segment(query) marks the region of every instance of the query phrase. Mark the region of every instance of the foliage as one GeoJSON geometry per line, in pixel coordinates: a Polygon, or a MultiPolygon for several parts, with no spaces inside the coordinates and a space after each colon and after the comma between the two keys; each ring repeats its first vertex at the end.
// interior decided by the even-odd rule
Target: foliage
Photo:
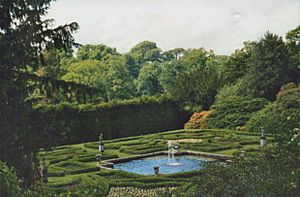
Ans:
{"type": "Polygon", "coordinates": [[[235,129],[239,126],[244,126],[246,122],[250,119],[253,113],[263,108],[268,102],[264,99],[260,98],[256,98],[236,96],[230,96],[223,98],[219,99],[213,104],[211,108],[213,112],[207,120],[207,124],[209,128],[226,128],[235,129]]]}
{"type": "Polygon", "coordinates": [[[207,52],[203,49],[193,49],[186,52],[185,56],[179,61],[174,60],[169,63],[163,64],[161,77],[160,78],[161,83],[167,93],[183,102],[188,109],[195,110],[208,109],[213,102],[219,86],[219,76],[217,68],[210,62],[213,61],[213,54],[207,52]]]}
{"type": "Polygon", "coordinates": [[[267,133],[273,133],[277,131],[282,131],[282,133],[285,129],[285,124],[282,124],[281,117],[280,113],[279,115],[276,109],[276,105],[273,103],[267,104],[264,108],[253,114],[253,115],[246,124],[247,131],[248,130],[253,132],[257,132],[260,131],[262,127],[266,130],[267,133]]]}
{"type": "Polygon", "coordinates": [[[161,57],[161,49],[158,48],[156,44],[156,43],[148,41],[144,41],[137,44],[133,47],[131,48],[129,53],[127,57],[129,61],[128,60],[129,66],[128,64],[129,71],[133,77],[133,78],[137,78],[139,74],[141,68],[144,63],[149,62],[160,61],[161,57]]]}
{"type": "Polygon", "coordinates": [[[237,80],[241,78],[246,74],[249,69],[249,65],[248,63],[251,52],[251,43],[244,43],[245,45],[246,46],[241,49],[236,50],[227,60],[224,64],[222,71],[223,79],[225,84],[234,84],[237,80]]]}
{"type": "Polygon", "coordinates": [[[80,47],[79,48],[76,54],[76,55],[79,60],[99,60],[97,61],[107,60],[111,56],[118,55],[118,53],[115,48],[112,48],[101,44],[99,45],[84,45],[80,47]]]}
{"type": "Polygon", "coordinates": [[[61,78],[66,81],[70,81],[84,84],[90,86],[99,88],[105,88],[104,74],[106,67],[100,62],[96,60],[84,60],[86,61],[82,61],[71,64],[68,68],[68,72],[61,78]]]}
{"type": "Polygon", "coordinates": [[[65,103],[54,105],[38,105],[31,114],[31,118],[34,122],[33,127],[40,132],[35,133],[38,136],[43,134],[47,142],[39,141],[39,145],[43,147],[64,143],[75,143],[94,140],[98,138],[99,134],[99,130],[103,133],[106,138],[114,138],[130,136],[181,128],[188,118],[189,114],[181,110],[176,101],[170,99],[166,97],[142,97],[124,101],[112,101],[107,103],[74,105],[65,103]]]}
{"type": "Polygon", "coordinates": [[[264,109],[254,114],[247,124],[247,128],[251,131],[258,131],[262,126],[267,132],[274,133],[287,133],[293,128],[297,126],[297,118],[300,113],[300,86],[292,83],[290,83],[283,86],[278,94],[277,93],[276,101],[271,104],[267,105],[264,109]]]}
{"type": "Polygon", "coordinates": [[[73,56],[73,50],[69,49],[67,50],[57,49],[53,47],[48,47],[41,53],[42,55],[42,59],[41,64],[36,72],[38,76],[48,77],[56,79],[59,79],[69,71],[67,70],[71,63],[75,62],[76,60],[73,56]]]}
{"type": "Polygon", "coordinates": [[[166,61],[177,60],[177,61],[181,59],[185,52],[185,49],[181,48],[177,48],[173,49],[163,52],[162,55],[163,60],[166,61]]]}
{"type": "Polygon", "coordinates": [[[175,86],[176,82],[176,78],[178,75],[186,70],[182,63],[178,61],[172,60],[173,61],[169,61],[162,63],[161,68],[161,73],[159,77],[159,81],[165,92],[170,92],[173,87],[175,86]]]}
{"type": "Polygon", "coordinates": [[[289,54],[289,68],[288,73],[290,81],[297,82],[295,83],[300,83],[300,59],[300,26],[299,26],[294,29],[290,31],[286,34],[286,46],[288,50],[289,54]]]}
{"type": "Polygon", "coordinates": [[[6,165],[1,160],[0,162],[0,196],[3,196],[16,197],[20,196],[22,192],[21,188],[19,186],[19,181],[15,173],[6,165]]]}
{"type": "MultiPolygon", "coordinates": [[[[49,182],[45,186],[45,191],[50,194],[44,196],[60,196],[75,195],[86,190],[93,193],[92,189],[98,184],[99,190],[102,191],[109,185],[110,190],[116,191],[112,188],[126,187],[130,193],[132,187],[137,188],[135,191],[152,191],[159,192],[157,188],[174,187],[179,187],[187,184],[191,184],[192,178],[202,175],[202,171],[194,171],[172,174],[162,174],[158,176],[147,176],[116,170],[98,169],[95,155],[99,154],[98,148],[99,142],[95,141],[82,144],[67,145],[56,147],[51,150],[41,150],[38,155],[41,158],[45,158],[48,165],[49,182]],[[83,187],[84,177],[92,175],[90,180],[83,187]],[[85,171],[84,169],[90,169],[85,171]]],[[[146,153],[155,149],[166,150],[168,140],[191,139],[203,139],[195,143],[180,142],[180,150],[186,150],[207,151],[217,153],[221,153],[226,151],[230,155],[237,151],[237,147],[244,151],[254,154],[264,151],[259,145],[260,133],[238,132],[227,130],[220,130],[203,129],[199,130],[179,130],[142,135],[131,137],[108,140],[104,140],[105,150],[101,158],[102,161],[113,157],[123,157],[146,153]],[[131,154],[126,153],[131,152],[131,154]]],[[[272,136],[268,135],[268,145],[273,142],[272,136]]],[[[104,191],[102,195],[108,195],[104,191]]],[[[173,190],[172,194],[177,193],[173,190]]]]}
{"type": "Polygon", "coordinates": [[[135,89],[132,76],[130,74],[128,69],[127,68],[125,58],[124,58],[120,56],[112,56],[108,62],[106,66],[107,66],[107,71],[105,74],[107,94],[108,94],[108,100],[117,99],[129,99],[133,97],[135,92],[135,89]]]}
{"type": "Polygon", "coordinates": [[[72,178],[66,178],[65,180],[61,181],[57,181],[57,183],[51,183],[46,187],[42,190],[38,192],[39,196],[52,196],[65,197],[65,196],[69,197],[90,196],[92,197],[105,196],[107,195],[109,191],[109,187],[108,183],[105,179],[98,175],[89,173],[90,174],[72,175],[72,178]]]}
{"type": "Polygon", "coordinates": [[[71,189],[67,192],[70,193],[72,197],[88,196],[93,197],[103,196],[107,194],[109,190],[109,188],[107,182],[102,178],[100,176],[94,175],[90,174],[92,175],[83,176],[80,181],[80,183],[73,189],[71,189]]]}
{"type": "Polygon", "coordinates": [[[184,126],[185,129],[206,129],[207,127],[207,120],[212,113],[214,111],[203,111],[201,112],[197,112],[192,115],[190,119],[184,126]]]}
{"type": "MultiPolygon", "coordinates": [[[[300,141],[299,128],[295,128],[290,134],[285,135],[273,149],[267,149],[263,154],[247,155],[237,154],[233,163],[229,165],[209,164],[202,172],[201,176],[193,181],[198,185],[194,191],[188,195],[191,196],[299,196],[300,192],[300,175],[299,160],[300,162],[299,152],[300,148],[299,143],[300,141]]],[[[297,122],[300,127],[299,122],[300,115],[297,122]]]]}
{"type": "Polygon", "coordinates": [[[159,64],[156,62],[152,62],[154,63],[147,63],[144,65],[142,67],[139,74],[137,81],[137,90],[138,94],[143,95],[154,96],[152,95],[158,94],[163,92],[163,90],[159,82],[159,76],[161,72],[161,68],[159,64]]]}
{"type": "Polygon", "coordinates": [[[120,56],[111,56],[107,62],[90,59],[81,61],[71,64],[68,68],[68,72],[62,78],[62,80],[75,82],[87,85],[99,89],[103,93],[96,95],[99,98],[96,100],[101,100],[108,101],[114,99],[126,99],[131,98],[134,94],[134,86],[132,77],[130,75],[126,65],[125,64],[125,59],[120,56]]]}
{"type": "Polygon", "coordinates": [[[214,102],[214,98],[217,93],[217,90],[219,85],[219,81],[218,76],[215,69],[206,67],[200,70],[193,71],[179,75],[177,80],[176,85],[171,91],[171,95],[183,102],[187,110],[191,110],[192,111],[197,110],[201,110],[201,109],[205,110],[209,109],[210,105],[214,102]]]}
{"type": "Polygon", "coordinates": [[[269,100],[274,100],[277,93],[282,85],[286,83],[288,79],[287,70],[288,72],[288,52],[286,47],[281,37],[278,36],[271,33],[267,32],[264,37],[257,42],[253,44],[253,49],[250,57],[249,58],[250,68],[249,72],[245,77],[245,89],[239,90],[248,92],[248,95],[251,95],[255,97],[260,97],[265,98],[269,100]]]}
{"type": "MultiPolygon", "coordinates": [[[[289,81],[299,82],[300,77],[299,27],[287,33],[285,44],[282,38],[269,32],[257,42],[246,43],[244,48],[235,52],[229,58],[215,55],[202,49],[186,49],[178,48],[162,52],[154,42],[145,41],[134,46],[126,55],[119,54],[116,49],[103,45],[86,45],[79,47],[76,59],[71,48],[77,46],[71,34],[79,28],[77,22],[51,29],[51,20],[43,20],[52,0],[14,0],[2,2],[0,8],[0,95],[0,138],[3,139],[0,145],[0,158],[10,166],[14,166],[22,184],[28,186],[37,172],[37,161],[34,153],[41,147],[47,148],[64,143],[75,143],[97,139],[100,129],[107,139],[126,136],[140,135],[172,129],[181,128],[189,114],[181,110],[178,100],[190,111],[212,109],[213,113],[205,112],[194,115],[191,120],[195,125],[199,120],[200,128],[235,128],[246,125],[251,131],[258,131],[262,125],[268,132],[287,133],[299,123],[300,104],[299,95],[299,85],[291,84],[282,87],[281,91],[277,94],[281,85],[289,81]],[[40,105],[32,109],[30,96],[33,80],[26,78],[24,73],[41,75],[39,87],[35,87],[35,92],[44,91],[49,100],[56,97],[85,97],[96,89],[102,90],[87,101],[111,101],[107,103],[78,105],[67,103],[61,103],[57,105],[40,105]],[[132,99],[135,95],[153,95],[167,92],[173,99],[146,97],[132,99]],[[277,93],[276,101],[267,105],[266,99],[274,100],[277,93]],[[74,83],[61,83],[60,78],[74,83]],[[131,99],[124,101],[118,101],[113,99],[131,99]],[[71,91],[60,91],[64,88],[71,91]]],[[[232,167],[222,166],[209,166],[203,178],[209,180],[198,189],[215,195],[292,195],[299,194],[298,149],[298,134],[293,132],[294,136],[288,145],[279,144],[279,148],[265,155],[238,160],[232,167]],[[222,176],[210,175],[218,171],[222,176]],[[229,185],[223,184],[229,176],[229,185]],[[267,179],[271,180],[266,183],[261,181],[267,179]],[[262,169],[268,172],[266,177],[262,169]],[[231,187],[242,183],[240,187],[231,187]]],[[[257,134],[247,134],[240,132],[233,134],[227,131],[210,131],[177,132],[152,135],[146,139],[142,137],[110,141],[107,146],[110,152],[103,156],[104,159],[127,155],[151,152],[165,149],[166,140],[188,138],[201,140],[201,144],[182,143],[182,149],[214,152],[230,154],[240,148],[257,153],[257,134]]],[[[97,144],[91,143],[78,147],[55,152],[48,158],[51,178],[78,176],[68,183],[76,188],[68,194],[94,196],[107,194],[108,186],[103,179],[93,175],[80,178],[78,174],[96,173],[99,168],[90,162],[94,162],[97,144]],[[96,185],[95,180],[101,183],[96,185]]],[[[108,174],[107,176],[118,176],[117,180],[108,182],[112,186],[141,186],[145,187],[178,186],[178,182],[167,179],[138,179],[129,183],[124,177],[137,178],[131,174],[108,174]]],[[[19,195],[20,190],[17,179],[10,169],[0,162],[1,195],[19,195]]],[[[68,187],[65,183],[52,183],[52,185],[68,187]]]]}
{"type": "Polygon", "coordinates": [[[13,0],[9,1],[2,1],[0,8],[0,49],[1,53],[0,60],[0,77],[1,81],[0,86],[0,120],[1,124],[0,129],[0,138],[4,140],[0,145],[0,160],[7,162],[8,165],[14,166],[19,177],[23,180],[23,184],[26,185],[33,181],[32,159],[37,148],[35,141],[35,131],[31,127],[28,117],[30,107],[30,103],[24,103],[24,99],[27,97],[28,89],[26,81],[20,74],[30,68],[33,72],[38,68],[42,56],[41,53],[45,47],[50,45],[59,48],[71,48],[75,43],[71,34],[78,29],[78,24],[74,23],[68,24],[54,28],[50,28],[51,24],[51,20],[44,20],[44,17],[49,7],[51,0],[39,0],[35,1],[25,0],[13,0]]]}

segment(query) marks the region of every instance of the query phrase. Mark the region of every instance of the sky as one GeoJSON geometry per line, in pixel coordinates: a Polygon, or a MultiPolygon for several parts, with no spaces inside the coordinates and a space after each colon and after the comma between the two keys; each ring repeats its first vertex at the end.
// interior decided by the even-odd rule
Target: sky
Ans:
{"type": "Polygon", "coordinates": [[[243,47],[243,41],[254,41],[259,39],[268,31],[284,36],[286,32],[297,27],[300,23],[300,0],[57,0],[51,4],[47,17],[55,20],[54,25],[60,25],[72,22],[79,22],[80,28],[74,36],[77,42],[84,44],[103,44],[116,48],[120,53],[128,52],[133,46],[142,41],[147,40],[156,42],[159,48],[166,50],[177,48],[199,48],[203,47],[207,50],[211,49],[217,54],[229,55],[236,49],[243,47]]]}

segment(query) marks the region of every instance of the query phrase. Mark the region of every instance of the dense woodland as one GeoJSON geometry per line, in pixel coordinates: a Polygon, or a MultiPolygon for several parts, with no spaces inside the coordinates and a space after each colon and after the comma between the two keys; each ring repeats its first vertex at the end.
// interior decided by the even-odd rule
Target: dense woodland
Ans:
{"type": "Polygon", "coordinates": [[[50,148],[56,145],[96,140],[98,135],[96,128],[107,128],[107,135],[112,138],[136,135],[179,128],[193,115],[184,128],[214,128],[258,132],[263,127],[267,133],[278,136],[278,146],[260,155],[251,155],[242,158],[237,155],[235,164],[229,166],[209,165],[190,190],[190,195],[203,196],[296,196],[300,194],[300,158],[299,154],[300,100],[300,26],[286,33],[285,38],[267,31],[259,40],[245,42],[244,47],[235,51],[229,56],[216,54],[212,51],[203,48],[191,49],[177,48],[163,52],[155,42],[143,41],[132,47],[128,53],[119,53],[116,49],[102,44],[92,45],[81,45],[75,42],[72,35],[79,27],[77,22],[55,28],[50,28],[51,21],[42,19],[49,7],[51,0],[36,1],[1,1],[0,12],[0,123],[0,134],[2,141],[0,145],[0,174],[1,194],[8,196],[33,196],[35,191],[28,190],[35,185],[34,175],[37,161],[35,153],[41,148],[50,148]],[[138,113],[140,118],[134,127],[126,130],[126,122],[122,127],[120,122],[129,121],[133,126],[138,113]],[[99,117],[91,127],[79,127],[90,122],[95,116],[99,117]],[[100,122],[112,122],[115,120],[118,124],[104,125],[100,122]],[[158,113],[162,121],[151,119],[158,113]],[[180,125],[172,128],[175,122],[180,125]],[[10,167],[14,168],[16,172],[11,172],[10,167]],[[107,113],[111,118],[106,121],[107,113]],[[238,185],[234,189],[229,185],[238,185]],[[86,134],[87,130],[94,133],[86,134]]]}

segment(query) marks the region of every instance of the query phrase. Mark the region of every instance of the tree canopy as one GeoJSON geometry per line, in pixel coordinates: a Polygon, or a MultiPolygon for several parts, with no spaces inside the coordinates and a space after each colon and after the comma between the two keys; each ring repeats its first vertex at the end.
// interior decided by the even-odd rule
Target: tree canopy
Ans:
{"type": "Polygon", "coordinates": [[[51,20],[44,20],[44,16],[49,8],[51,0],[39,0],[35,1],[25,0],[13,0],[11,1],[2,1],[0,8],[0,77],[1,81],[0,86],[0,123],[0,138],[3,139],[0,148],[0,160],[7,162],[8,165],[14,166],[19,177],[23,179],[25,185],[29,183],[33,180],[33,173],[32,164],[34,157],[34,153],[37,149],[37,140],[42,140],[36,138],[35,131],[31,130],[28,112],[31,108],[29,103],[25,103],[25,99],[28,94],[27,83],[20,73],[25,71],[29,68],[35,70],[43,59],[42,50],[49,46],[53,46],[57,48],[71,48],[75,43],[71,34],[79,28],[76,22],[54,28],[50,28],[51,20]]]}

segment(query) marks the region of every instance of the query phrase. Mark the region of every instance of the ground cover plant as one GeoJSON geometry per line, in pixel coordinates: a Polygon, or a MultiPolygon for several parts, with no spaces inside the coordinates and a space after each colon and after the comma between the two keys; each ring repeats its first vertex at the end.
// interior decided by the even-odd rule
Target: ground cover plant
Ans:
{"type": "MultiPolygon", "coordinates": [[[[95,155],[99,154],[98,147],[99,141],[80,144],[68,145],[57,147],[52,150],[41,150],[38,155],[39,158],[45,158],[48,167],[49,175],[49,181],[46,185],[45,190],[52,194],[63,195],[66,190],[71,194],[75,194],[84,189],[82,185],[90,184],[90,187],[96,187],[95,183],[102,184],[100,189],[95,189],[102,192],[101,195],[116,196],[116,191],[123,191],[129,194],[133,192],[144,192],[146,196],[150,196],[155,191],[159,192],[171,191],[175,192],[176,188],[188,187],[190,180],[194,177],[199,176],[202,171],[193,171],[189,172],[155,176],[147,176],[115,170],[99,169],[95,155]]],[[[116,139],[105,141],[105,149],[102,159],[105,160],[109,159],[136,155],[159,151],[167,151],[167,140],[178,140],[180,143],[180,150],[190,150],[231,155],[238,151],[246,151],[244,152],[255,154],[264,150],[259,144],[260,133],[239,132],[230,130],[204,129],[191,130],[180,130],[116,139]]],[[[274,140],[273,136],[268,136],[268,146],[272,147],[274,140]]],[[[86,188],[88,192],[93,190],[86,188]]],[[[92,195],[97,196],[93,193],[88,194],[92,195]]]]}

